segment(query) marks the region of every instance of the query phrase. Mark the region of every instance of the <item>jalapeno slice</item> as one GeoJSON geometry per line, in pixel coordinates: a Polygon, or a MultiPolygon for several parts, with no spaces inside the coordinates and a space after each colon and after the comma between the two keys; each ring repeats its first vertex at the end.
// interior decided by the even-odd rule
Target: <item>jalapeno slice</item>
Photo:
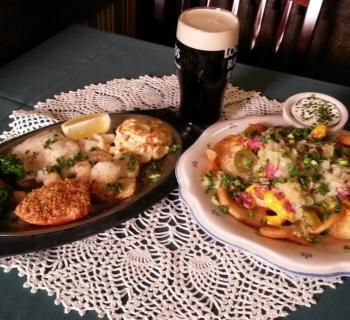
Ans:
{"type": "Polygon", "coordinates": [[[234,159],[234,163],[238,171],[242,172],[243,173],[248,173],[252,172],[253,168],[257,161],[257,157],[253,152],[248,149],[242,149],[236,152],[234,159]]]}

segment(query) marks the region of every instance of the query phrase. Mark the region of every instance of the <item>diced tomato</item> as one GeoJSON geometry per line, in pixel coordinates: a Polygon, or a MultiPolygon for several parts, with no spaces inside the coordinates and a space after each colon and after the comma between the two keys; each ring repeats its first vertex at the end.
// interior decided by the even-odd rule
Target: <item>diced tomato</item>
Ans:
{"type": "Polygon", "coordinates": [[[265,172],[265,176],[269,179],[271,179],[275,178],[275,173],[277,170],[277,168],[273,165],[269,163],[266,163],[264,168],[265,172]]]}
{"type": "Polygon", "coordinates": [[[250,137],[249,139],[248,137],[247,146],[248,148],[254,151],[256,151],[262,147],[263,145],[263,144],[259,137],[250,137]]]}
{"type": "Polygon", "coordinates": [[[235,201],[243,206],[248,209],[252,209],[256,207],[256,204],[254,199],[251,194],[245,191],[244,191],[235,195],[234,198],[235,201]]]}

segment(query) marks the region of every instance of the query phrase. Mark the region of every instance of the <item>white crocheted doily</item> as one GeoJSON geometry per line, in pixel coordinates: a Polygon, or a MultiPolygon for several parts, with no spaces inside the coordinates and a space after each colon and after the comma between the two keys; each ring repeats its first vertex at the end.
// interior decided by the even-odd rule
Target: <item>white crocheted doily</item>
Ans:
{"type": "MultiPolygon", "coordinates": [[[[16,267],[20,275],[26,275],[25,287],[30,287],[32,292],[42,289],[56,296],[55,303],[64,305],[65,311],[76,310],[82,315],[87,311],[94,310],[101,317],[105,315],[111,319],[268,319],[286,315],[300,305],[310,306],[314,301],[313,296],[323,291],[324,286],[334,286],[342,281],[339,277],[322,279],[295,277],[257,259],[245,252],[224,245],[203,232],[192,220],[188,208],[180,199],[177,189],[147,211],[119,226],[81,241],[29,254],[0,259],[0,264],[6,272],[16,267]]],[[[92,85],[75,92],[62,93],[47,101],[38,103],[32,111],[17,110],[12,113],[11,130],[0,137],[5,140],[43,126],[83,114],[102,111],[120,111],[166,107],[176,110],[179,103],[178,86],[176,76],[160,78],[142,77],[134,80],[118,79],[104,84],[92,85]]],[[[246,115],[277,114],[282,110],[279,102],[269,100],[254,91],[247,92],[231,86],[227,89],[223,118],[239,118],[246,115]]]]}

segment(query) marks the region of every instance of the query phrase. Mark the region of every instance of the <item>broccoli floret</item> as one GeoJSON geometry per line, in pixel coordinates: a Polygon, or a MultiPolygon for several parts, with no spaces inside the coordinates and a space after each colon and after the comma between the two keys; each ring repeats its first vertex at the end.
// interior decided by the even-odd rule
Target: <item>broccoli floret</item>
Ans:
{"type": "Polygon", "coordinates": [[[0,177],[8,181],[18,180],[24,178],[25,175],[25,171],[22,163],[20,159],[19,159],[14,155],[4,155],[0,157],[0,177]]]}

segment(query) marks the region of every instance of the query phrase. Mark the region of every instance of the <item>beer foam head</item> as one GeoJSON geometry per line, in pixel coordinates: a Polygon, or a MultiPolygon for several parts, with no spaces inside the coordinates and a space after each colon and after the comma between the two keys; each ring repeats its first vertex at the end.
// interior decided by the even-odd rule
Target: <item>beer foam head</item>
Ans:
{"type": "Polygon", "coordinates": [[[189,47],[201,50],[210,51],[219,51],[234,47],[238,44],[239,32],[239,23],[238,18],[229,11],[217,8],[212,8],[202,7],[186,10],[181,14],[178,21],[176,37],[180,42],[189,47]]]}

